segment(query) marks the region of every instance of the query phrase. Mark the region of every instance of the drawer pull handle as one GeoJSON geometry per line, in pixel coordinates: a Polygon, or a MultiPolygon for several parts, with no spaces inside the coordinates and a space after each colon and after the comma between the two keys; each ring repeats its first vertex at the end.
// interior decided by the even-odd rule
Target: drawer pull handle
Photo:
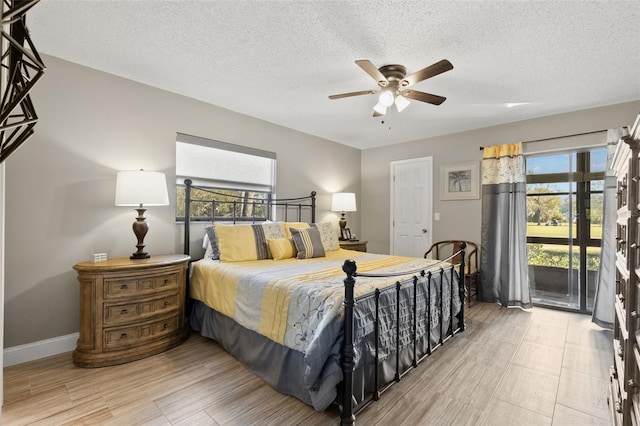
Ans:
{"type": "Polygon", "coordinates": [[[128,312],[128,311],[126,308],[121,310],[121,314],[127,314],[128,312]]]}
{"type": "Polygon", "coordinates": [[[120,288],[121,290],[128,289],[128,285],[126,284],[122,284],[120,288]]]}
{"type": "Polygon", "coordinates": [[[169,279],[165,279],[164,282],[164,284],[167,284],[171,281],[169,279]]]}
{"type": "Polygon", "coordinates": [[[123,339],[123,338],[127,338],[127,333],[121,333],[121,334],[120,338],[123,339]]]}
{"type": "Polygon", "coordinates": [[[165,323],[164,326],[165,330],[167,328],[169,328],[169,324],[167,323],[165,323]]]}
{"type": "Polygon", "coordinates": [[[164,305],[167,306],[171,303],[168,301],[164,301],[164,305]]]}

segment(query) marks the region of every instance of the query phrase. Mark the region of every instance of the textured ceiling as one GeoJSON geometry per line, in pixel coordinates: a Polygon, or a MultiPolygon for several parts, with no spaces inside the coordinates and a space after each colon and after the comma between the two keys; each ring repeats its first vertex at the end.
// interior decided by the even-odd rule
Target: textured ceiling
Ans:
{"type": "Polygon", "coordinates": [[[27,14],[27,25],[40,52],[190,97],[300,131],[363,149],[474,129],[537,117],[640,99],[640,1],[316,1],[312,0],[280,1],[103,1],[43,0],[27,14]],[[328,95],[378,88],[377,83],[353,62],[358,59],[367,59],[377,66],[395,63],[406,65],[408,75],[446,57],[455,69],[417,84],[411,88],[447,97],[440,107],[415,101],[400,114],[393,110],[383,117],[372,118],[376,94],[329,101],[328,95]]]}

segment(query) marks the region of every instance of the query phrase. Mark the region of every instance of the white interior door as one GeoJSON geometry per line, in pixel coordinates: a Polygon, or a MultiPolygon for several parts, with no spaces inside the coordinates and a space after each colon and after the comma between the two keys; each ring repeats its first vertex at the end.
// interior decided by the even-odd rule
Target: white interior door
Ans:
{"type": "Polygon", "coordinates": [[[391,254],[405,256],[422,257],[432,243],[432,227],[433,157],[424,157],[414,159],[391,162],[391,254]]]}

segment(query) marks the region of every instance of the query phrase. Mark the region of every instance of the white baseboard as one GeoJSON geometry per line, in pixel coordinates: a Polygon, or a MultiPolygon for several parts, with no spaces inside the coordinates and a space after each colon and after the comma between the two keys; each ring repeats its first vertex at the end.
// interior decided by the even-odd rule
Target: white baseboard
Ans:
{"type": "Polygon", "coordinates": [[[71,351],[75,349],[79,333],[74,333],[68,335],[47,339],[31,343],[8,348],[4,349],[3,354],[3,367],[7,367],[18,364],[39,359],[58,354],[71,351]]]}

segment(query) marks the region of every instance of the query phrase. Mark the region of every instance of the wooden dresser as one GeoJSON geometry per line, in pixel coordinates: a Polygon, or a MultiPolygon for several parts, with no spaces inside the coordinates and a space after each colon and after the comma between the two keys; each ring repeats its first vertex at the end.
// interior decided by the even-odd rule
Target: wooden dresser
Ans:
{"type": "Polygon", "coordinates": [[[640,212],[638,205],[640,201],[640,114],[628,136],[619,141],[613,161],[613,167],[616,173],[617,181],[616,263],[615,304],[613,343],[614,358],[610,378],[610,392],[608,400],[614,425],[640,425],[640,348],[639,317],[640,307],[638,294],[640,282],[640,230],[638,223],[640,212]]]}
{"type": "Polygon", "coordinates": [[[189,255],[165,255],[142,259],[117,258],[101,262],[83,262],[75,265],[80,287],[80,330],[76,349],[73,353],[73,364],[82,367],[99,367],[125,363],[165,351],[183,342],[189,336],[189,328],[185,318],[186,277],[189,255]]]}

